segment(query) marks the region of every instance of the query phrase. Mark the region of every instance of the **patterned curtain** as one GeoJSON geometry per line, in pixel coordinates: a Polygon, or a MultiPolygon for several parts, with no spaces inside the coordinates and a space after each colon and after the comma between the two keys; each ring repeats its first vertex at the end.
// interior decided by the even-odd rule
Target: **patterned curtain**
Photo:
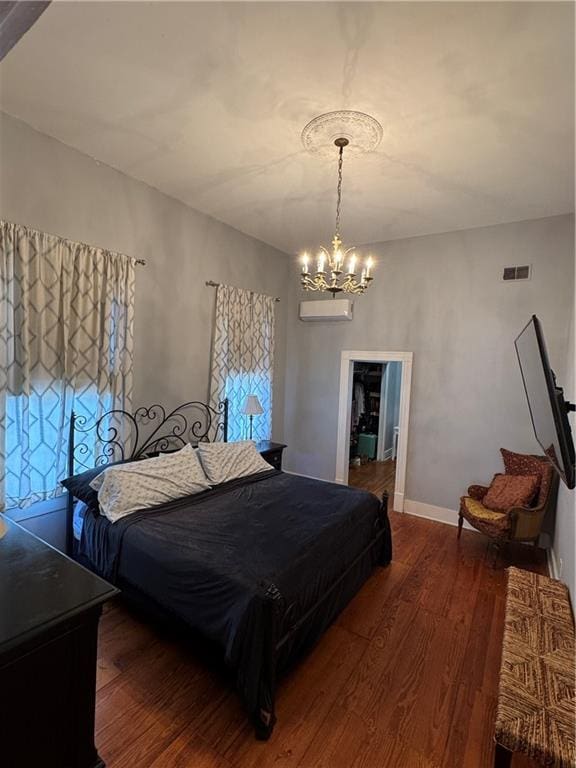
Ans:
{"type": "Polygon", "coordinates": [[[6,222],[0,223],[0,507],[22,506],[61,494],[59,480],[66,476],[68,432],[71,410],[91,420],[113,406],[126,409],[131,405],[135,268],[134,259],[6,222]]]}
{"type": "Polygon", "coordinates": [[[210,403],[213,408],[226,397],[229,401],[228,440],[234,441],[248,438],[248,417],[241,414],[247,394],[256,394],[265,412],[253,419],[253,440],[270,440],[272,419],[274,338],[274,317],[275,303],[273,298],[225,285],[218,285],[216,301],[216,316],[212,356],[210,396],[210,403]]]}

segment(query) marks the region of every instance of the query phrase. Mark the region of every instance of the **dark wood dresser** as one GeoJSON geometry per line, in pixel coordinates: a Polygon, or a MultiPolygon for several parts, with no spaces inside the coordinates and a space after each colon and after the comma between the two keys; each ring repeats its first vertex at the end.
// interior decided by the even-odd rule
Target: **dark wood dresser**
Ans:
{"type": "Polygon", "coordinates": [[[95,693],[98,623],[103,603],[118,592],[118,590],[0,514],[0,765],[10,768],[103,768],[94,744],[95,693]]]}

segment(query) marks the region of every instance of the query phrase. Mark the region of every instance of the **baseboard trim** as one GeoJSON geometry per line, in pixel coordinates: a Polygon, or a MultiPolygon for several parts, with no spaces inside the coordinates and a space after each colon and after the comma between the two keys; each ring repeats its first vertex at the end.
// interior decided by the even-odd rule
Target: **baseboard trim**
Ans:
{"type": "Polygon", "coordinates": [[[329,480],[325,478],[322,478],[301,473],[283,469],[282,471],[286,474],[288,474],[303,477],[309,479],[317,480],[322,482],[342,484],[345,484],[343,479],[336,478],[335,480],[329,480]]]}
{"type": "MultiPolygon", "coordinates": [[[[429,504],[422,502],[406,499],[404,502],[404,512],[419,517],[421,517],[454,526],[458,526],[458,511],[429,504]]],[[[473,531],[473,528],[464,520],[464,527],[473,531]]]]}
{"type": "Polygon", "coordinates": [[[554,548],[551,546],[546,549],[547,557],[547,564],[548,568],[549,576],[554,579],[560,579],[559,568],[558,560],[557,560],[554,548]]]}
{"type": "MultiPolygon", "coordinates": [[[[404,501],[404,512],[416,516],[454,526],[458,526],[458,511],[408,499],[404,501]]],[[[543,546],[546,552],[548,572],[551,577],[555,579],[560,579],[559,570],[559,566],[554,549],[550,546],[543,546]]],[[[469,530],[475,530],[465,519],[463,527],[469,530]]],[[[547,542],[543,540],[542,544],[545,545],[547,542]]]]}

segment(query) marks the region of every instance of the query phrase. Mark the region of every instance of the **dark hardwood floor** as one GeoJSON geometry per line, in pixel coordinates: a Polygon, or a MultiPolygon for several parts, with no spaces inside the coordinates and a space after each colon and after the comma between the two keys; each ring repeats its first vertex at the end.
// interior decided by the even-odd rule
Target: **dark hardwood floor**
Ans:
{"type": "MultiPolygon", "coordinates": [[[[458,543],[454,527],[392,512],[394,560],[388,568],[379,568],[306,659],[280,685],[277,700],[278,723],[269,743],[255,741],[234,693],[194,655],[194,650],[134,617],[118,601],[107,608],[101,622],[97,710],[97,746],[109,768],[492,768],[493,757],[492,735],[504,614],[505,566],[510,563],[545,573],[545,552],[529,547],[512,549],[493,570],[486,538],[466,529],[458,543]]],[[[514,768],[531,764],[515,759],[514,768]]]]}
{"type": "Polygon", "coordinates": [[[380,497],[385,490],[388,491],[390,498],[393,497],[395,481],[396,461],[392,460],[385,461],[371,461],[359,467],[350,467],[348,485],[367,490],[380,497]]]}

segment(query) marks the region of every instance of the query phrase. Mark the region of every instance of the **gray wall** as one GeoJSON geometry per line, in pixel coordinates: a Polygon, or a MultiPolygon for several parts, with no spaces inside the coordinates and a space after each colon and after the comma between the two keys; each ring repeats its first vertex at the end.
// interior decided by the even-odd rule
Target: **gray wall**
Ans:
{"type": "Polygon", "coordinates": [[[567,215],[379,244],[367,248],[377,257],[376,279],[366,295],[355,299],[355,315],[352,322],[328,323],[301,323],[296,316],[296,300],[310,296],[294,289],[288,323],[286,437],[288,443],[287,468],[329,480],[335,477],[340,352],[344,350],[412,351],[414,355],[406,491],[406,498],[457,510],[460,495],[470,483],[489,481],[502,468],[499,447],[528,452],[536,451],[513,345],[514,338],[534,312],[542,319],[553,364],[560,367],[566,359],[574,280],[574,218],[567,215]],[[500,281],[503,265],[533,264],[532,280],[511,284],[500,281]]]}
{"type": "MultiPolygon", "coordinates": [[[[334,479],[340,354],[342,349],[407,350],[415,352],[406,497],[455,509],[460,494],[470,482],[485,481],[501,468],[498,452],[500,445],[521,451],[536,451],[512,346],[513,338],[534,311],[543,321],[553,365],[561,370],[568,359],[569,318],[573,302],[573,217],[564,216],[380,244],[371,248],[378,259],[376,280],[367,295],[357,299],[352,323],[304,324],[297,319],[297,266],[281,253],[43,135],[16,120],[0,115],[0,217],[147,259],[148,267],[138,269],[135,378],[137,404],[160,400],[169,404],[207,395],[210,343],[214,293],[203,285],[206,279],[223,281],[282,297],[278,309],[274,436],[288,441],[287,468],[325,478],[334,479]],[[534,264],[532,281],[512,285],[499,282],[502,266],[523,263],[534,264]],[[288,394],[284,412],[284,386],[288,394]]],[[[564,578],[574,587],[574,494],[561,489],[554,551],[564,562],[564,578]]],[[[566,369],[571,371],[573,399],[573,355],[566,369]]]]}
{"type": "MultiPolygon", "coordinates": [[[[576,538],[576,491],[569,489],[561,482],[559,492],[553,548],[557,566],[561,571],[560,576],[570,588],[572,597],[572,604],[576,606],[576,566],[575,562],[576,538]]],[[[564,387],[566,400],[576,403],[575,361],[574,305],[572,309],[571,334],[570,341],[564,368],[558,367],[559,385],[564,387]]],[[[576,440],[576,416],[573,412],[569,417],[571,424],[573,436],[576,440]]]]}
{"type": "Polygon", "coordinates": [[[156,402],[174,405],[189,399],[206,399],[208,390],[210,349],[215,290],[204,285],[207,278],[282,297],[277,307],[277,324],[273,429],[274,436],[281,439],[283,432],[286,324],[289,260],[284,254],[209,217],[30,128],[23,123],[0,113],[0,214],[2,218],[66,237],[147,259],[147,267],[138,267],[135,332],[135,405],[156,402]]]}

